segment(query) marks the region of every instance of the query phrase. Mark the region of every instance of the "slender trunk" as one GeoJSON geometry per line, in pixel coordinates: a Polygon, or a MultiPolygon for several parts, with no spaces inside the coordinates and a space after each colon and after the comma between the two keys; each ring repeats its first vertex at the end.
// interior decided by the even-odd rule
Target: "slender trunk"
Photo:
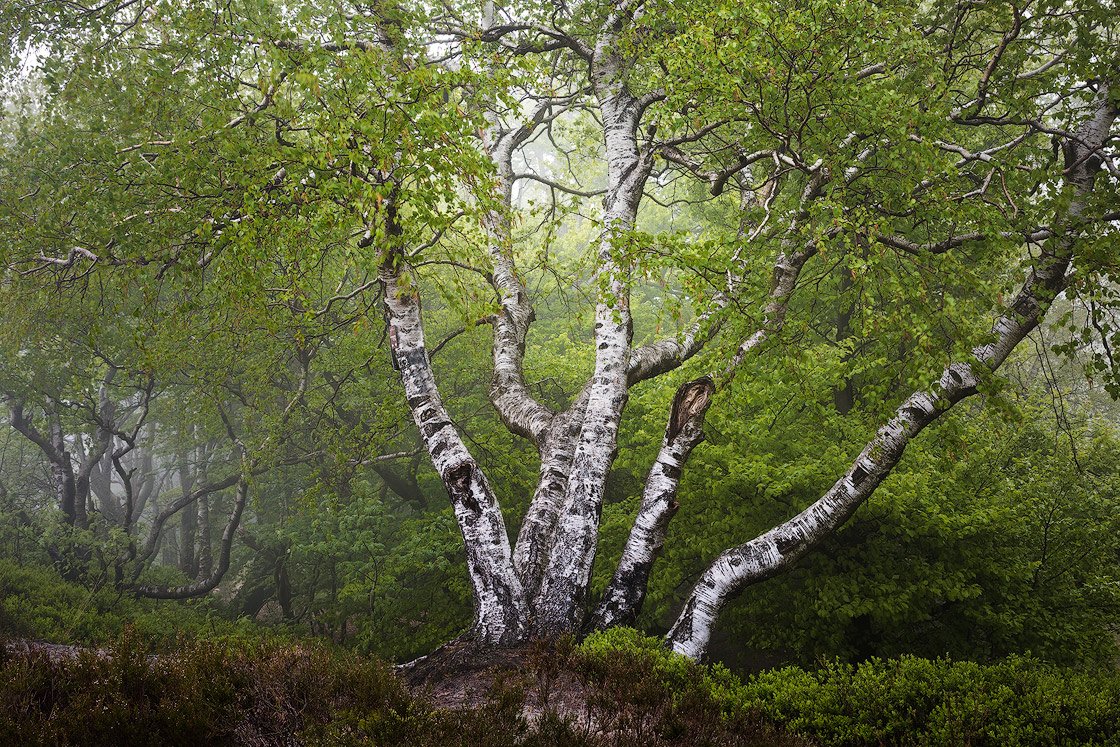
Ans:
{"type": "Polygon", "coordinates": [[[211,532],[210,495],[202,495],[197,502],[198,510],[198,551],[197,562],[198,566],[197,577],[204,578],[210,576],[213,570],[211,532]]]}
{"type": "Polygon", "coordinates": [[[135,496],[135,501],[128,512],[126,526],[131,527],[137,523],[144,512],[148,503],[154,495],[158,493],[161,485],[166,476],[166,472],[157,479],[154,462],[153,435],[147,441],[142,448],[139,471],[140,472],[141,482],[135,496]]]}
{"type": "Polygon", "coordinates": [[[602,110],[608,169],[608,190],[604,202],[605,227],[599,245],[599,277],[605,290],[596,306],[595,336],[596,352],[595,369],[588,387],[587,403],[571,465],[564,504],[537,601],[535,623],[537,632],[548,635],[579,629],[597,543],[606,477],[616,456],[618,428],[628,396],[628,373],[633,330],[629,307],[629,292],[626,272],[618,257],[633,226],[650,163],[638,149],[636,130],[640,113],[637,101],[626,91],[618,59],[609,54],[600,64],[603,69],[593,71],[602,110]]]}
{"type": "MultiPolygon", "coordinates": [[[[703,440],[703,420],[716,386],[711,376],[681,385],[673,402],[662,448],[647,478],[639,515],[632,529],[615,573],[591,621],[594,628],[631,624],[641,610],[653,565],[664,543],[669,524],[678,509],[676,497],[682,473],[693,448],[703,440]]],[[[758,351],[767,340],[782,329],[788,307],[804,264],[818,251],[814,243],[797,251],[789,247],[779,255],[775,262],[768,301],[762,311],[762,324],[739,347],[731,364],[723,373],[728,380],[748,354],[758,351]]],[[[811,183],[802,195],[804,201],[815,199],[820,183],[811,183]]]]}
{"type": "Polygon", "coordinates": [[[171,527],[157,536],[157,547],[162,565],[178,567],[179,560],[177,531],[175,527],[171,527]]]}
{"type": "Polygon", "coordinates": [[[993,328],[994,341],[973,350],[974,363],[954,363],[946,368],[933,390],[913,393],[863,450],[849,469],[820,499],[793,518],[746,543],[724,552],[704,573],[686,601],[682,612],[666,638],[676,652],[698,659],[705,653],[715,621],[726,602],[748,585],[773,577],[786,569],[841,526],[891,472],[910,441],[956,403],[974,393],[981,380],[980,370],[997,371],[1016,346],[1038,325],[1055,296],[1063,289],[1079,226],[1100,162],[1095,153],[1104,145],[1117,112],[1108,99],[1108,85],[1101,84],[1095,115],[1080,127],[1076,138],[1064,145],[1067,186],[1072,192],[1069,204],[1055,218],[1055,237],[1048,242],[1009,309],[997,320],[993,328]]]}
{"type": "Polygon", "coordinates": [[[640,508],[616,570],[592,619],[592,627],[598,629],[633,624],[643,605],[651,569],[663,546],[670,521],[679,508],[677,494],[683,467],[690,453],[703,439],[703,421],[716,386],[709,376],[681,385],[674,398],[662,446],[646,480],[640,508]]]}
{"type": "Polygon", "coordinates": [[[193,578],[197,575],[198,567],[197,563],[196,540],[198,520],[198,506],[195,501],[184,507],[181,514],[177,535],[178,539],[178,568],[184,575],[193,578]]]}
{"type": "Polygon", "coordinates": [[[496,498],[485,476],[463,443],[440,397],[424,340],[419,296],[414,288],[401,280],[403,258],[393,249],[386,251],[381,273],[389,341],[394,362],[399,370],[407,401],[433,464],[449,494],[464,541],[475,604],[474,637],[481,642],[497,644],[515,642],[524,638],[527,615],[522,587],[513,569],[512,554],[503,517],[496,498]]]}
{"type": "Polygon", "coordinates": [[[79,501],[71,454],[68,451],[60,419],[57,414],[47,409],[48,432],[52,448],[57,457],[51,460],[52,479],[56,492],[58,505],[68,525],[83,528],[88,524],[84,501],[79,501]]]}
{"type": "Polygon", "coordinates": [[[113,490],[113,469],[112,455],[107,451],[92,467],[89,478],[90,490],[97,503],[98,509],[107,520],[114,524],[120,525],[124,523],[124,518],[120,499],[113,490]]]}
{"type": "MultiPolygon", "coordinates": [[[[164,534],[167,522],[184,510],[183,509],[196,503],[201,496],[229,488],[239,483],[240,473],[232,473],[220,479],[197,486],[190,493],[182,493],[162,507],[154,516],[143,546],[132,560],[135,561],[132,580],[135,581],[143,570],[145,564],[154,554],[164,534]]],[[[250,475],[260,474],[264,469],[257,467],[250,471],[250,475]]],[[[182,554],[177,551],[176,556],[182,554]]]]}

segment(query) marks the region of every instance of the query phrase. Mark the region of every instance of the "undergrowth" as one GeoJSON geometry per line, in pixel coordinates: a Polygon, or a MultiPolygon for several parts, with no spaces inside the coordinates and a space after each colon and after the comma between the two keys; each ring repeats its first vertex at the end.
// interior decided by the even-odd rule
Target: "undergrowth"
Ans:
{"type": "Polygon", "coordinates": [[[24,566],[0,558],[0,635],[66,644],[101,646],[118,638],[129,627],[150,643],[173,643],[179,635],[239,637],[258,639],[262,637],[290,637],[289,632],[277,627],[264,628],[247,619],[232,620],[222,615],[208,598],[171,603],[159,600],[141,599],[119,592],[108,586],[92,589],[63,580],[54,569],[47,567],[24,566]]]}
{"type": "Polygon", "coordinates": [[[502,661],[502,671],[487,679],[489,692],[468,709],[441,709],[408,687],[389,665],[321,642],[264,632],[247,621],[229,622],[204,605],[160,605],[69,585],[44,571],[0,563],[0,745],[414,745],[418,747],[566,747],[672,745],[851,745],[988,745],[1004,747],[1055,745],[1120,745],[1120,672],[1061,669],[1024,656],[989,664],[907,657],[850,664],[827,662],[813,670],[790,667],[740,679],[719,665],[698,665],[666,650],[661,641],[624,628],[595,634],[581,642],[559,639],[487,661],[502,661]],[[72,654],[43,647],[5,647],[3,638],[47,640],[84,646],[72,654]]]}

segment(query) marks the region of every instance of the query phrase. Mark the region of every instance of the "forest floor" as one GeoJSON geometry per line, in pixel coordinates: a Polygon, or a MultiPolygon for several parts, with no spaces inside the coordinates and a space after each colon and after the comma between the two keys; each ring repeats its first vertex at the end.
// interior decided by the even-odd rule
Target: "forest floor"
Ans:
{"type": "Polygon", "coordinates": [[[222,744],[250,747],[409,745],[419,747],[802,747],[809,745],[971,745],[1048,747],[1054,744],[1120,746],[1120,672],[1062,669],[1022,657],[987,665],[905,657],[856,665],[830,664],[813,671],[791,668],[764,672],[742,681],[724,669],[705,667],[670,655],[654,640],[632,631],[616,631],[578,643],[566,639],[497,650],[457,640],[416,661],[394,668],[360,654],[302,640],[179,640],[173,648],[153,647],[137,636],[102,645],[63,645],[16,637],[0,644],[0,744],[222,744]]]}
{"type": "Polygon", "coordinates": [[[565,664],[562,658],[536,644],[501,649],[481,648],[471,643],[454,641],[421,658],[396,668],[414,695],[439,708],[457,710],[480,708],[508,695],[523,699],[522,716],[532,724],[547,710],[581,730],[597,731],[599,727],[588,688],[565,664]]]}
{"type": "MultiPolygon", "coordinates": [[[[537,643],[501,649],[455,641],[420,659],[377,674],[349,656],[294,644],[248,651],[251,659],[208,659],[195,653],[144,653],[136,648],[65,645],[15,638],[1,643],[0,661],[18,681],[0,682],[0,701],[7,687],[22,703],[6,720],[0,714],[0,744],[14,744],[20,735],[45,738],[59,745],[96,744],[109,733],[119,745],[140,744],[162,728],[178,735],[180,706],[203,709],[196,734],[221,736],[222,743],[244,747],[293,747],[328,744],[499,747],[570,747],[678,745],[805,746],[807,741],[753,719],[741,726],[727,724],[717,709],[683,713],[674,710],[672,693],[650,672],[628,668],[626,655],[613,660],[644,684],[639,687],[605,677],[583,658],[573,642],[537,643]],[[191,657],[196,664],[223,667],[221,676],[205,669],[192,672],[191,657]],[[224,693],[222,679],[231,674],[237,690],[224,693]],[[141,730],[131,738],[120,733],[125,724],[141,730]],[[120,712],[106,722],[100,711],[106,708],[120,712]],[[677,736],[663,739],[666,728],[677,736]]],[[[209,736],[200,741],[179,735],[184,744],[209,744],[209,736]]]]}

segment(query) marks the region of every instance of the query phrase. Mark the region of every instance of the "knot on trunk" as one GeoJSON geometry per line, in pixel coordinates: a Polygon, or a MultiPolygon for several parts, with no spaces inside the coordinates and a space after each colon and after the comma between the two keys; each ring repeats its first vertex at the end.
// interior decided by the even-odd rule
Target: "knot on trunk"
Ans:
{"type": "Polygon", "coordinates": [[[703,417],[710,404],[715,388],[714,382],[710,376],[704,376],[698,379],[685,383],[679,387],[673,401],[667,432],[667,437],[670,441],[677,436],[691,420],[703,417]]]}

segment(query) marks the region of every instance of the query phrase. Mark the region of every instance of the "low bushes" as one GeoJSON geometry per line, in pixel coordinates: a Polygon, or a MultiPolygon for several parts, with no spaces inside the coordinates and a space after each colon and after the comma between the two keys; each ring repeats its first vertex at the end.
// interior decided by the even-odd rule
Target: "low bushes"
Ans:
{"type": "Polygon", "coordinates": [[[1120,745],[1120,675],[1113,671],[1095,673],[1056,669],[1024,657],[989,665],[905,657],[853,665],[833,663],[812,671],[786,667],[741,680],[719,666],[700,666],[666,651],[660,641],[626,629],[594,634],[580,644],[567,641],[504,657],[511,665],[472,709],[440,710],[414,695],[388,666],[360,655],[315,644],[246,638],[180,639],[154,653],[150,639],[129,628],[108,647],[72,653],[34,649],[29,653],[0,652],[0,744],[112,745],[390,745],[494,747],[700,745],[1120,745]]]}
{"type": "MultiPolygon", "coordinates": [[[[705,710],[705,696],[685,708],[661,708],[668,692],[658,687],[628,708],[634,719],[591,726],[572,713],[528,712],[524,679],[514,672],[498,678],[489,695],[471,709],[440,710],[410,693],[402,681],[385,665],[353,653],[315,645],[237,640],[179,641],[173,652],[152,654],[137,633],[129,631],[108,648],[85,650],[73,656],[45,650],[0,655],[0,745],[113,745],[117,747],[156,745],[292,745],[454,747],[634,747],[664,744],[704,746],[802,744],[799,740],[757,740],[758,734],[777,735],[777,730],[745,731],[716,711],[705,710]],[[630,728],[634,723],[649,724],[648,730],[630,728]]],[[[601,706],[608,694],[600,688],[591,697],[601,706]]]]}
{"type": "Polygon", "coordinates": [[[37,652],[4,655],[0,668],[0,744],[121,745],[185,745],[220,744],[271,745],[301,743],[408,744],[416,733],[428,732],[433,714],[414,699],[386,665],[349,653],[332,651],[322,646],[239,641],[181,641],[173,653],[149,654],[147,645],[133,632],[129,632],[105,650],[87,650],[73,656],[37,652]],[[347,741],[346,737],[355,735],[360,725],[361,739],[347,741]]]}
{"type": "Polygon", "coordinates": [[[772,719],[825,745],[876,744],[950,745],[1120,745],[1120,677],[1116,672],[1090,673],[1055,669],[1028,658],[1014,657],[993,665],[904,657],[888,660],[872,660],[856,666],[834,663],[812,672],[792,668],[762,673],[744,684],[743,702],[751,704],[772,719]]]}
{"type": "Polygon", "coordinates": [[[197,637],[210,635],[239,636],[253,639],[265,636],[283,636],[287,632],[278,628],[265,629],[247,619],[231,620],[222,616],[209,599],[194,600],[171,603],[159,600],[139,599],[108,587],[91,589],[63,580],[53,568],[21,565],[0,558],[0,636],[40,640],[63,644],[102,645],[115,640],[128,628],[138,632],[145,641],[172,643],[181,632],[197,637]]]}
{"type": "Polygon", "coordinates": [[[741,681],[719,666],[701,667],[666,651],[659,641],[629,630],[616,630],[591,636],[581,645],[584,663],[625,700],[634,688],[655,692],[659,686],[679,700],[698,698],[697,692],[719,707],[725,718],[761,718],[821,745],[986,745],[1005,747],[1036,745],[1120,745],[1120,673],[1114,670],[1090,672],[1055,668],[1026,657],[1014,657],[993,665],[903,657],[887,660],[874,659],[859,665],[830,663],[812,672],[793,667],[765,672],[741,681]]]}

